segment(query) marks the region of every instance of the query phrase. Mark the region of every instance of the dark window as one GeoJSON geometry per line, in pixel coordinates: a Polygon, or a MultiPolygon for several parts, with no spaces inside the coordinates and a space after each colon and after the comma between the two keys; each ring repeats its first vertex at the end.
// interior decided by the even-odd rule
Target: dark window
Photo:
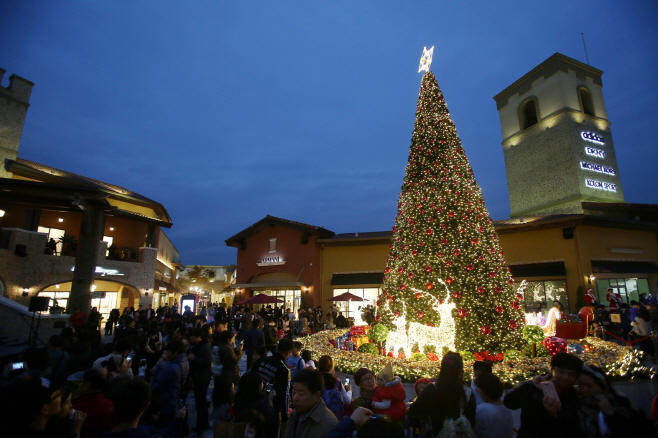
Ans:
{"type": "Polygon", "coordinates": [[[581,109],[583,113],[588,115],[595,116],[594,110],[594,106],[591,94],[587,88],[581,87],[579,90],[579,95],[581,103],[581,109]]]}
{"type": "Polygon", "coordinates": [[[522,125],[524,130],[526,129],[538,123],[538,121],[536,105],[534,100],[528,100],[524,105],[522,113],[523,121],[522,125]]]}

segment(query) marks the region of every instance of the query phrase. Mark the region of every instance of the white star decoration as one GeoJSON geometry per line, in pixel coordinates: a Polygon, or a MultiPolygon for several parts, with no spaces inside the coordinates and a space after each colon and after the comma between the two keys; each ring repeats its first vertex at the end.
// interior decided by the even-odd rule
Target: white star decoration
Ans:
{"type": "Polygon", "coordinates": [[[432,62],[432,59],[434,47],[433,45],[428,51],[426,47],[424,47],[423,53],[421,58],[418,72],[425,71],[429,72],[430,66],[432,62]]]}

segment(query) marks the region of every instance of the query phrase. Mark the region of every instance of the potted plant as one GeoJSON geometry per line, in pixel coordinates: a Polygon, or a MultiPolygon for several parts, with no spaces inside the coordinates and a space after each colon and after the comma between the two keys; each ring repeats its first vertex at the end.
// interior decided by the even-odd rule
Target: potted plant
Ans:
{"type": "Polygon", "coordinates": [[[61,243],[62,245],[61,255],[66,256],[75,256],[75,252],[77,241],[74,235],[65,234],[58,239],[58,243],[61,243]]]}

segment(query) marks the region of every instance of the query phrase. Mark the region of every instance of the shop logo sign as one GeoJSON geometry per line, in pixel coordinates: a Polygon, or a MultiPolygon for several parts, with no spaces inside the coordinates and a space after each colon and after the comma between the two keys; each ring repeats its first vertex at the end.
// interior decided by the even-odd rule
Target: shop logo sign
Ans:
{"type": "Polygon", "coordinates": [[[605,152],[602,150],[597,149],[589,147],[586,147],[585,150],[588,155],[600,158],[605,158],[605,152]]]}
{"type": "Polygon", "coordinates": [[[266,257],[262,259],[262,263],[277,263],[281,261],[279,256],[275,257],[266,257]]]}
{"type": "Polygon", "coordinates": [[[582,132],[581,135],[583,139],[599,144],[603,145],[606,143],[605,142],[604,138],[594,133],[590,132],[582,132]]]}
{"type": "Polygon", "coordinates": [[[607,167],[595,164],[580,161],[580,166],[581,164],[581,169],[593,171],[610,175],[616,175],[616,173],[614,169],[607,167]]]}
{"type": "Polygon", "coordinates": [[[602,190],[615,192],[617,191],[616,186],[616,184],[608,183],[594,180],[586,179],[585,182],[588,187],[597,189],[602,190]]]}

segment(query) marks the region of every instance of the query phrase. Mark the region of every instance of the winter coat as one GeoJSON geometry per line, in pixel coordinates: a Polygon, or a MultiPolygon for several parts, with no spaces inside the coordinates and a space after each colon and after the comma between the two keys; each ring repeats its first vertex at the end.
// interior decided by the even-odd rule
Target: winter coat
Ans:
{"type": "Polygon", "coordinates": [[[164,414],[175,413],[178,408],[178,400],[180,396],[181,389],[189,374],[189,364],[185,354],[179,354],[168,361],[159,363],[154,366],[151,371],[150,385],[153,392],[162,395],[163,400],[163,404],[161,412],[164,414]]]}
{"type": "Polygon", "coordinates": [[[373,408],[374,413],[378,413],[385,414],[390,417],[392,421],[403,421],[407,412],[405,402],[406,396],[406,392],[400,381],[400,377],[396,376],[394,380],[386,383],[384,387],[377,386],[372,401],[375,402],[381,402],[387,400],[391,401],[389,409],[381,409],[373,408]]]}
{"type": "Polygon", "coordinates": [[[195,345],[194,343],[187,354],[194,354],[194,358],[190,362],[190,375],[192,379],[197,379],[201,380],[205,379],[209,380],[212,374],[212,352],[210,344],[207,339],[203,339],[195,345]]]}

